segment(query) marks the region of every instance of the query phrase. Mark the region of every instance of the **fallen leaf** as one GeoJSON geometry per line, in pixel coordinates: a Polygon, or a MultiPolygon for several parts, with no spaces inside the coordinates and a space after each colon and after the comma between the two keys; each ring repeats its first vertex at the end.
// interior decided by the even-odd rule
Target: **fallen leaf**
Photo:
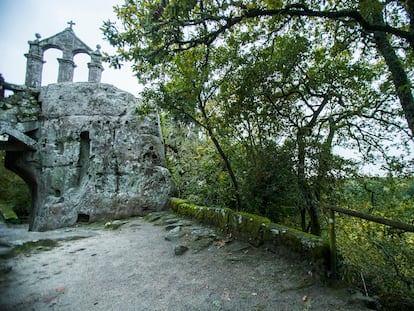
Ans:
{"type": "Polygon", "coordinates": [[[212,244],[215,246],[219,248],[221,248],[225,246],[226,244],[226,242],[222,240],[223,241],[216,241],[212,244]]]}

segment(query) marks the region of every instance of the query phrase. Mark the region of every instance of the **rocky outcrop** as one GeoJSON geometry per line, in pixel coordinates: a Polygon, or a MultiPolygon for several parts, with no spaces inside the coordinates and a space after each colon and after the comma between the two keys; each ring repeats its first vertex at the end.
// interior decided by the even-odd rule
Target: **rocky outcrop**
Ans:
{"type": "Polygon", "coordinates": [[[39,109],[38,128],[27,135],[37,142],[35,148],[15,151],[8,151],[6,157],[6,166],[24,178],[31,189],[33,202],[33,212],[30,230],[41,231],[72,225],[79,221],[89,222],[105,218],[112,219],[146,214],[151,211],[159,211],[165,207],[174,188],[170,173],[165,167],[164,148],[161,135],[158,113],[154,112],[143,115],[136,114],[136,110],[140,103],[134,96],[111,85],[87,82],[51,84],[41,88],[38,100],[39,109]]]}

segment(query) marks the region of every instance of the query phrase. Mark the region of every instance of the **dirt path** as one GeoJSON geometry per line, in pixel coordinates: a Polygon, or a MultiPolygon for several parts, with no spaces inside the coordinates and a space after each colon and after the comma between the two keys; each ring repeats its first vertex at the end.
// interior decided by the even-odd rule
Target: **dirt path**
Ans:
{"type": "Polygon", "coordinates": [[[42,233],[27,233],[24,227],[7,228],[0,225],[0,241],[15,244],[38,239],[60,239],[59,245],[49,250],[38,246],[31,252],[13,257],[1,263],[3,272],[0,278],[0,310],[153,310],[214,310],[366,310],[359,305],[351,304],[349,295],[344,291],[336,291],[319,284],[308,263],[282,249],[273,253],[263,248],[255,248],[241,242],[233,241],[215,235],[212,230],[178,219],[173,215],[151,223],[141,218],[131,219],[116,230],[108,230],[100,226],[85,226],[42,233]],[[7,267],[12,267],[11,271],[7,273],[7,267]]]}

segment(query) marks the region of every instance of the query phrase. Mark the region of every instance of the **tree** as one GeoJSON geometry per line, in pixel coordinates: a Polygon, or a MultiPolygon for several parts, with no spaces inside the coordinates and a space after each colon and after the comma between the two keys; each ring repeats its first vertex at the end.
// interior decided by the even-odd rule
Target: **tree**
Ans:
{"type": "MultiPolygon", "coordinates": [[[[236,30],[244,33],[246,37],[255,26],[266,29],[267,34],[299,30],[306,31],[306,22],[316,19],[320,22],[321,31],[328,30],[334,40],[344,37],[351,39],[347,48],[364,57],[372,57],[372,46],[376,48],[377,54],[382,56],[387,66],[394,88],[394,92],[398,97],[409,128],[414,134],[414,103],[411,77],[414,42],[414,0],[398,1],[365,0],[336,1],[330,0],[316,1],[308,0],[292,4],[291,1],[255,0],[228,1],[197,0],[167,1],[129,0],[123,5],[115,8],[118,16],[123,22],[123,30],[119,31],[115,24],[109,21],[105,23],[103,29],[106,37],[112,45],[118,47],[118,54],[107,58],[116,67],[124,60],[133,60],[135,64],[134,68],[140,78],[151,79],[162,73],[161,64],[172,59],[174,55],[201,45],[208,46],[215,44],[220,45],[230,30],[236,30]]],[[[266,39],[265,35],[255,41],[257,43],[266,39]]]]}
{"type": "MultiPolygon", "coordinates": [[[[381,75],[381,71],[365,62],[355,62],[352,66],[348,65],[350,54],[344,49],[322,47],[298,35],[278,36],[243,53],[241,48],[233,46],[233,50],[238,50],[238,57],[231,56],[233,52],[220,54],[231,63],[237,63],[237,67],[222,85],[221,98],[225,104],[223,118],[228,126],[232,127],[232,137],[242,137],[248,153],[256,155],[252,150],[263,150],[267,141],[289,141],[294,144],[296,165],[291,169],[295,169],[298,187],[297,204],[301,214],[302,229],[307,231],[306,212],[310,217],[310,228],[312,233],[319,234],[320,228],[318,211],[321,203],[329,194],[328,187],[333,183],[332,171],[338,171],[345,163],[332,154],[332,148],[340,140],[357,144],[360,149],[378,149],[382,152],[381,140],[395,138],[395,132],[387,131],[387,126],[403,127],[398,123],[398,114],[388,102],[393,98],[371,86],[381,75]],[[375,122],[381,125],[374,126],[375,122]]],[[[240,34],[233,34],[232,43],[239,42],[240,34]]],[[[266,158],[273,157],[269,153],[266,158]]]]}
{"type": "Polygon", "coordinates": [[[203,129],[191,122],[185,122],[175,117],[169,112],[163,112],[163,126],[165,131],[163,136],[166,148],[166,155],[167,165],[174,179],[178,196],[197,204],[211,206],[235,206],[234,188],[221,158],[211,141],[203,129]]]}
{"type": "Polygon", "coordinates": [[[147,89],[144,95],[149,106],[154,102],[158,105],[167,109],[176,116],[180,116],[182,120],[188,120],[195,123],[198,127],[204,129],[210,139],[213,143],[224,164],[225,169],[229,175],[233,186],[236,209],[241,210],[241,204],[238,181],[227,154],[219,140],[219,135],[214,120],[219,112],[215,104],[216,98],[216,91],[219,86],[211,76],[216,66],[216,62],[210,61],[211,55],[214,51],[203,47],[198,47],[191,50],[176,55],[173,62],[164,67],[164,75],[168,74],[168,79],[165,80],[161,79],[151,89],[147,89]]]}
{"type": "MultiPolygon", "coordinates": [[[[310,231],[316,234],[320,234],[319,212],[322,199],[329,195],[329,186],[336,171],[340,172],[344,162],[333,155],[332,148],[338,143],[355,145],[367,154],[374,149],[386,153],[380,141],[393,131],[405,131],[400,122],[400,110],[393,105],[395,98],[384,72],[385,63],[373,49],[374,37],[365,34],[361,37],[358,20],[344,15],[353,2],[339,3],[329,1],[323,5],[318,2],[302,5],[285,5],[280,1],[236,1],[127,1],[125,5],[116,9],[119,17],[124,22],[124,32],[119,32],[114,23],[105,22],[104,31],[109,41],[119,49],[117,55],[106,57],[117,67],[122,60],[132,60],[138,77],[150,86],[144,97],[180,115],[182,120],[190,120],[205,129],[215,145],[232,180],[234,191],[239,196],[240,180],[246,186],[245,176],[240,164],[245,161],[247,167],[256,167],[254,157],[237,157],[235,150],[242,150],[247,154],[264,156],[263,150],[272,150],[278,156],[278,148],[268,148],[273,145],[286,146],[295,152],[291,170],[295,171],[298,196],[297,204],[301,213],[302,229],[307,231],[306,212],[310,219],[310,231]]],[[[271,183],[269,177],[256,182],[260,190],[265,189],[264,182],[271,183]]],[[[237,196],[238,207],[243,204],[237,196]]],[[[264,194],[262,202],[269,202],[264,194]]]]}

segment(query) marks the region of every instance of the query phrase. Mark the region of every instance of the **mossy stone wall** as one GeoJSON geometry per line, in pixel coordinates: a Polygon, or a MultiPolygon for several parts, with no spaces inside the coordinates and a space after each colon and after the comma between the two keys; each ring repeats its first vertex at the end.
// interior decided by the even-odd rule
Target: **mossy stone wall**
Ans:
{"type": "Polygon", "coordinates": [[[196,219],[204,224],[216,226],[220,229],[231,233],[236,237],[249,241],[257,245],[267,243],[286,246],[295,251],[305,255],[315,260],[321,259],[325,261],[329,253],[329,248],[326,242],[320,237],[316,236],[291,228],[271,222],[268,218],[248,213],[234,211],[228,208],[217,208],[197,205],[189,203],[188,201],[173,197],[170,201],[170,208],[178,214],[196,219]]]}

